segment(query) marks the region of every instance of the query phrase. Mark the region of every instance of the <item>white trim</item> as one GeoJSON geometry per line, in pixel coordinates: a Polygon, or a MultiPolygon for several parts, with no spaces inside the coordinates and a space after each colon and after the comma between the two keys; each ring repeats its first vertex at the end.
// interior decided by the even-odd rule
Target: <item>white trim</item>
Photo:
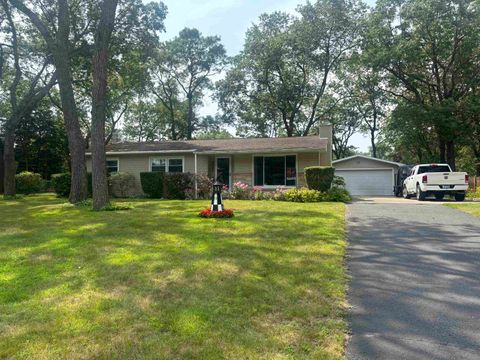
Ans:
{"type": "MultiPolygon", "coordinates": [[[[251,158],[252,166],[252,187],[259,186],[266,189],[270,189],[280,187],[290,188],[294,188],[298,187],[299,180],[298,165],[298,153],[275,154],[269,153],[256,153],[252,155],[252,160],[251,158]],[[288,156],[295,156],[295,168],[296,172],[295,181],[295,186],[289,185],[255,185],[255,163],[254,161],[255,157],[285,157],[288,156]]],[[[263,182],[265,182],[265,167],[263,164],[263,182]]],[[[285,183],[286,181],[286,174],[285,175],[285,183]]],[[[286,166],[284,171],[286,172],[286,166]]]]}
{"type": "Polygon", "coordinates": [[[172,159],[181,159],[182,161],[182,173],[186,172],[185,171],[185,160],[184,156],[150,156],[149,159],[149,167],[148,171],[151,172],[152,172],[152,161],[153,159],[157,159],[166,160],[165,169],[165,173],[168,173],[169,171],[169,160],[172,159]]]}
{"type": "Polygon", "coordinates": [[[256,150],[231,150],[227,152],[225,150],[219,151],[200,151],[196,150],[196,152],[200,154],[211,155],[229,154],[233,155],[236,154],[249,154],[256,155],[259,151],[269,153],[282,153],[282,156],[284,156],[283,153],[290,154],[291,152],[304,153],[314,152],[318,151],[327,153],[327,148],[321,148],[315,147],[317,148],[275,148],[256,150]]]}
{"type": "Polygon", "coordinates": [[[355,155],[333,161],[332,160],[332,165],[343,162],[353,159],[358,158],[380,162],[398,166],[402,166],[405,164],[390,161],[376,158],[371,157],[362,155],[355,155]]]}
{"type": "MultiPolygon", "coordinates": [[[[117,171],[115,172],[119,173],[120,171],[120,163],[119,158],[106,158],[106,162],[109,161],[117,161],[117,171]]],[[[107,168],[107,173],[108,171],[108,166],[107,168]]],[[[107,167],[107,164],[106,165],[107,167]]]]}
{"type": "Polygon", "coordinates": [[[218,172],[217,165],[217,160],[220,159],[229,159],[229,182],[228,186],[230,190],[231,189],[233,184],[232,162],[232,156],[230,155],[227,155],[223,156],[215,156],[215,167],[214,171],[215,175],[215,182],[218,176],[217,170],[218,172]]]}

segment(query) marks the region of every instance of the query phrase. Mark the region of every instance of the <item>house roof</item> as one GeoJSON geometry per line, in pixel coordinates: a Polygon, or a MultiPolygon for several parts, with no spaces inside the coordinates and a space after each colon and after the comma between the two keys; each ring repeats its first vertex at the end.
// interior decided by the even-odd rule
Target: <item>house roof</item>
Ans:
{"type": "MultiPolygon", "coordinates": [[[[306,136],[304,137],[259,138],[243,138],[227,139],[205,140],[170,140],[151,142],[126,142],[110,144],[106,147],[107,154],[157,153],[179,152],[212,153],[246,153],[272,151],[327,151],[328,139],[317,136],[306,136]]],[[[86,154],[90,154],[89,150],[86,154]]]]}
{"type": "Polygon", "coordinates": [[[334,165],[343,162],[351,160],[357,158],[361,158],[373,161],[399,166],[403,166],[404,164],[396,162],[386,160],[372,157],[363,155],[354,155],[352,156],[336,160],[331,163],[334,165]]]}

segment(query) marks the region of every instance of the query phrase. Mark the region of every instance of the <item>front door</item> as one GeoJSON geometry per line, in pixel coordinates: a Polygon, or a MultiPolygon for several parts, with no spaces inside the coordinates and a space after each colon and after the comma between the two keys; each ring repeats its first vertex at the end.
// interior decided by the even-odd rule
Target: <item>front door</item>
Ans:
{"type": "Polygon", "coordinates": [[[218,181],[227,186],[230,187],[230,158],[226,157],[220,157],[216,159],[216,181],[218,181]]]}

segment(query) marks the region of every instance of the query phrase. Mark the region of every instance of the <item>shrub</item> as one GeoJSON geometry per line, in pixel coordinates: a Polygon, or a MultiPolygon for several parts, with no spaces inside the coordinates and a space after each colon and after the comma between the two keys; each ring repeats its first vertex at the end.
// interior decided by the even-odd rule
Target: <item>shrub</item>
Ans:
{"type": "Polygon", "coordinates": [[[351,200],[351,197],[347,190],[342,188],[334,187],[329,190],[326,195],[326,201],[337,202],[347,202],[351,200]]]}
{"type": "Polygon", "coordinates": [[[305,167],[305,174],[307,185],[309,189],[321,191],[325,192],[329,190],[332,184],[334,176],[334,167],[329,167],[314,166],[310,167],[305,167]]]}
{"type": "Polygon", "coordinates": [[[234,217],[234,213],[233,210],[229,209],[225,209],[222,211],[212,211],[210,208],[206,208],[199,213],[198,216],[204,218],[230,218],[234,217]]]}
{"type": "Polygon", "coordinates": [[[256,187],[254,187],[252,191],[253,193],[253,200],[271,200],[273,196],[273,192],[269,191],[264,191],[260,188],[256,187]]]}
{"type": "Polygon", "coordinates": [[[131,197],[135,196],[135,176],[130,173],[124,173],[118,172],[120,173],[114,173],[110,175],[109,180],[109,187],[110,193],[113,197],[124,198],[131,197]]]}
{"type": "Polygon", "coordinates": [[[165,199],[169,199],[186,200],[187,194],[191,192],[194,186],[194,178],[192,174],[186,173],[167,173],[164,177],[163,192],[164,192],[163,196],[165,199]]]}
{"type": "Polygon", "coordinates": [[[243,183],[239,181],[234,183],[232,189],[230,193],[230,197],[233,199],[242,200],[248,200],[252,198],[252,191],[247,183],[243,183]]]}
{"type": "Polygon", "coordinates": [[[42,180],[41,175],[37,173],[27,172],[29,171],[25,171],[15,175],[16,187],[18,193],[29,195],[28,194],[39,192],[42,180]]]}
{"type": "Polygon", "coordinates": [[[163,191],[164,177],[165,173],[161,172],[144,172],[140,174],[142,190],[148,197],[153,198],[163,198],[163,191]]]}
{"type": "Polygon", "coordinates": [[[346,184],[345,180],[344,178],[340,176],[334,175],[332,183],[332,188],[345,188],[346,184]]]}
{"type": "Polygon", "coordinates": [[[300,189],[290,189],[282,193],[283,194],[285,201],[298,202],[315,202],[324,201],[325,195],[321,192],[316,190],[312,190],[304,188],[300,189]]]}
{"type": "Polygon", "coordinates": [[[211,195],[213,183],[212,179],[205,175],[198,175],[196,176],[197,186],[197,195],[199,199],[209,199],[211,195]]]}
{"type": "Polygon", "coordinates": [[[480,199],[480,187],[478,187],[475,192],[471,187],[468,191],[467,190],[466,197],[469,199],[473,200],[480,199]]]}
{"type": "Polygon", "coordinates": [[[53,189],[52,182],[53,181],[49,180],[42,179],[40,186],[40,192],[49,192],[53,189]]]}
{"type": "Polygon", "coordinates": [[[70,173],[61,173],[59,174],[55,174],[51,176],[52,185],[57,196],[64,197],[68,197],[70,193],[71,181],[71,177],[70,173]]]}

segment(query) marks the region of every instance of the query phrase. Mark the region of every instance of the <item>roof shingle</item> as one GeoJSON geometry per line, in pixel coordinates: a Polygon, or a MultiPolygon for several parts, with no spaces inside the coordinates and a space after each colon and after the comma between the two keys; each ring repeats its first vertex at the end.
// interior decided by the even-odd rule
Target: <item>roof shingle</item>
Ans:
{"type": "Polygon", "coordinates": [[[260,138],[243,138],[227,139],[205,140],[170,140],[151,142],[128,142],[116,143],[107,145],[106,149],[107,153],[118,153],[159,152],[173,152],[177,151],[184,152],[213,153],[255,152],[261,151],[302,150],[310,150],[319,151],[327,149],[328,139],[317,136],[307,136],[303,137],[260,138]]]}

